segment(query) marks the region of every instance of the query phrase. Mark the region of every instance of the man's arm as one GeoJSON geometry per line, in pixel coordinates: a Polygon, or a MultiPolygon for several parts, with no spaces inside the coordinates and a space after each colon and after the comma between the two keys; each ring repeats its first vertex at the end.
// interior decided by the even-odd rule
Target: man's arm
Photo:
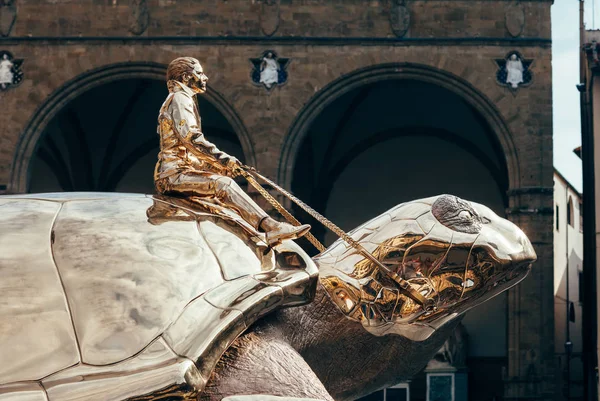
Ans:
{"type": "Polygon", "coordinates": [[[193,100],[182,94],[176,93],[171,104],[173,124],[176,131],[180,136],[185,147],[194,153],[202,152],[210,154],[223,164],[226,165],[232,162],[240,164],[236,158],[218,149],[214,144],[207,140],[201,131],[194,110],[193,100]]]}

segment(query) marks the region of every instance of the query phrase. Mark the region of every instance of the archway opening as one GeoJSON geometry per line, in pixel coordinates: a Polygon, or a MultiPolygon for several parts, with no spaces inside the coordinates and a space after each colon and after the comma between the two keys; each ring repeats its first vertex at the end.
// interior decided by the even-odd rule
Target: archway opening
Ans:
{"type": "MultiPolygon", "coordinates": [[[[153,174],[159,148],[159,138],[156,131],[158,112],[168,93],[164,81],[145,78],[128,78],[115,80],[86,91],[64,106],[49,122],[41,135],[29,166],[27,192],[82,191],[111,191],[154,193],[153,174]]],[[[208,139],[221,149],[244,161],[242,146],[232,126],[221,112],[205,97],[197,96],[202,122],[202,128],[208,139]]]]}
{"type": "MultiPolygon", "coordinates": [[[[444,193],[448,193],[489,206],[501,216],[505,215],[509,178],[505,155],[495,133],[479,112],[460,96],[450,90],[432,83],[411,79],[389,79],[368,83],[346,92],[323,107],[307,129],[295,156],[296,161],[292,171],[291,188],[294,193],[347,231],[378,215],[402,202],[444,193]]],[[[463,322],[469,334],[468,356],[471,360],[473,379],[501,395],[503,390],[500,371],[506,362],[506,321],[507,295],[505,293],[488,302],[485,308],[478,308],[468,313],[463,322]]],[[[314,234],[328,245],[337,238],[296,207],[295,214],[304,222],[310,222],[314,228],[314,234]]]]}
{"type": "MultiPolygon", "coordinates": [[[[503,216],[507,203],[508,175],[504,154],[495,135],[481,116],[460,97],[448,90],[433,84],[411,80],[387,80],[365,85],[346,93],[327,105],[312,122],[298,151],[292,177],[292,190],[318,210],[329,216],[347,230],[401,202],[442,193],[449,193],[487,205],[503,216]]],[[[321,227],[314,227],[319,237],[329,242],[334,239],[321,227]]]]}

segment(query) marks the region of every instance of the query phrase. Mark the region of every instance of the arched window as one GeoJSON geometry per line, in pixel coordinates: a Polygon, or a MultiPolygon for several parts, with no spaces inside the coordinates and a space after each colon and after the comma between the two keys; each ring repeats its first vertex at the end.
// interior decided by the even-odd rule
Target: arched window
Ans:
{"type": "Polygon", "coordinates": [[[569,197],[567,208],[567,224],[571,226],[572,227],[574,227],[574,217],[573,202],[571,197],[569,197]]]}

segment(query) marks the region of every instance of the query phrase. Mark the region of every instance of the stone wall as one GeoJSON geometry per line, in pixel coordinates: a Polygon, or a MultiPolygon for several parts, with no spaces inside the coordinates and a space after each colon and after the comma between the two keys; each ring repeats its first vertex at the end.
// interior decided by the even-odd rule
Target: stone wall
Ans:
{"type": "MultiPolygon", "coordinates": [[[[128,36],[132,34],[132,26],[145,11],[147,24],[146,36],[264,36],[264,25],[272,26],[277,25],[276,36],[342,37],[396,37],[390,27],[390,15],[395,9],[396,0],[303,0],[299,1],[285,0],[206,0],[199,3],[193,0],[68,0],[58,2],[54,0],[17,0],[18,16],[11,35],[20,37],[67,36],[128,36]]],[[[509,1],[489,1],[450,0],[446,1],[408,0],[404,3],[410,14],[410,28],[405,36],[410,38],[479,37],[508,37],[505,14],[512,16],[514,4],[509,1]]],[[[520,36],[528,38],[550,38],[550,9],[548,0],[521,1],[525,23],[520,36]]]]}
{"type": "Polygon", "coordinates": [[[336,45],[261,44],[209,45],[184,43],[174,44],[167,41],[115,44],[95,41],[90,43],[17,43],[3,46],[18,58],[24,58],[23,69],[26,77],[20,86],[0,93],[3,108],[9,112],[0,115],[2,130],[0,158],[0,183],[8,183],[20,136],[38,109],[44,105],[45,100],[67,83],[92,70],[120,63],[151,62],[165,65],[176,56],[191,55],[200,58],[209,77],[209,86],[220,94],[240,118],[251,137],[256,158],[262,171],[276,176],[279,155],[287,132],[304,105],[320,90],[336,79],[360,69],[375,65],[391,63],[409,63],[428,66],[450,73],[470,84],[494,104],[510,132],[521,162],[531,160],[532,165],[513,172],[512,186],[537,186],[542,179],[543,186],[551,187],[552,175],[545,174],[545,165],[538,162],[544,159],[551,165],[551,95],[550,52],[544,47],[522,47],[518,50],[526,57],[534,60],[534,85],[520,90],[516,96],[496,83],[495,76],[498,67],[493,60],[503,57],[515,47],[482,45],[477,46],[389,45],[382,46],[336,45]],[[270,92],[253,84],[249,78],[252,66],[248,58],[257,57],[266,49],[274,49],[280,56],[292,58],[288,68],[289,78],[285,85],[270,92]]]}

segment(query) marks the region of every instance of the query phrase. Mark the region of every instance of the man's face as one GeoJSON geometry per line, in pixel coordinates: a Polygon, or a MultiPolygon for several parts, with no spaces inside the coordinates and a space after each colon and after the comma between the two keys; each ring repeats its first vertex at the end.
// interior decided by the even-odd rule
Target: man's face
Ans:
{"type": "Polygon", "coordinates": [[[208,77],[204,73],[202,67],[200,63],[196,62],[192,71],[191,72],[191,76],[188,82],[188,86],[196,93],[202,93],[206,92],[207,86],[208,77]]]}

